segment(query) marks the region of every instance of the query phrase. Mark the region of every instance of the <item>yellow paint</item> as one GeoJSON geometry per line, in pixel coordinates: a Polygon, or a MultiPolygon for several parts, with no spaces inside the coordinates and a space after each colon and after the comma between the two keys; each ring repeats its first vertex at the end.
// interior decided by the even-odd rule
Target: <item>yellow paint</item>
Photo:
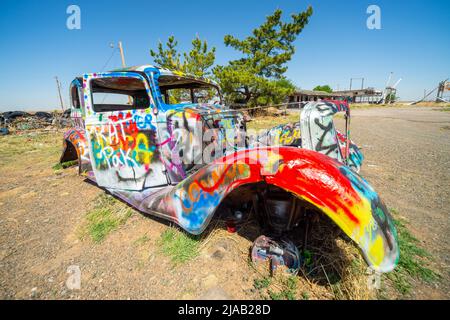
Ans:
{"type": "Polygon", "coordinates": [[[384,249],[382,236],[378,235],[375,240],[371,245],[369,248],[369,257],[374,265],[379,265],[382,263],[384,256],[384,249]]]}
{"type": "Polygon", "coordinates": [[[153,152],[149,150],[149,146],[148,139],[146,135],[142,133],[139,133],[136,138],[136,159],[139,163],[144,164],[150,164],[153,156],[153,152]]]}

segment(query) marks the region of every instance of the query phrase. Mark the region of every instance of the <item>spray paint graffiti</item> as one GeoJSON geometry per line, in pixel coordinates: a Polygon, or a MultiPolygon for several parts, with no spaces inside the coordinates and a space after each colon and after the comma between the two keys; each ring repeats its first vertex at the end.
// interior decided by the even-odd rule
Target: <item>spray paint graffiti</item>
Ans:
{"type": "Polygon", "coordinates": [[[130,112],[125,114],[121,112],[117,115],[110,116],[106,124],[101,126],[94,126],[88,127],[94,155],[93,159],[97,168],[102,169],[108,169],[114,167],[136,167],[143,166],[148,169],[155,155],[156,149],[156,134],[154,130],[150,130],[146,131],[137,129],[145,126],[136,121],[130,112]]]}
{"type": "MultiPolygon", "coordinates": [[[[391,271],[397,263],[398,251],[395,228],[384,204],[366,181],[344,164],[349,158],[358,168],[362,159],[358,150],[348,138],[348,130],[344,136],[333,128],[332,114],[345,110],[347,105],[333,102],[312,103],[303,111],[300,123],[276,127],[265,134],[257,144],[249,146],[242,114],[218,105],[187,103],[171,105],[165,103],[161,93],[167,91],[160,75],[171,76],[169,85],[178,88],[183,85],[191,85],[190,89],[210,83],[150,66],[142,66],[101,74],[88,74],[83,77],[84,128],[70,130],[64,137],[76,147],[78,158],[90,163],[89,178],[141,211],[173,221],[190,233],[197,234],[203,232],[216,212],[233,194],[238,196],[232,205],[252,210],[247,204],[266,200],[277,201],[270,192],[265,191],[269,186],[285,193],[282,199],[298,199],[330,217],[361,249],[369,265],[380,271],[391,271]],[[130,93],[129,103],[121,105],[97,105],[91,96],[97,91],[130,93]],[[263,141],[273,147],[261,147],[263,141]]],[[[285,210],[281,215],[292,215],[294,210],[285,210]]],[[[268,217],[273,213],[267,208],[268,217]]],[[[281,231],[289,227],[281,225],[281,231]]]]}
{"type": "Polygon", "coordinates": [[[349,131],[344,134],[335,128],[333,120],[333,116],[338,112],[345,112],[349,122],[350,114],[348,104],[342,101],[320,101],[307,103],[301,113],[299,122],[285,124],[276,126],[264,132],[257,137],[256,146],[294,146],[316,151],[326,155],[346,164],[355,171],[359,172],[363,160],[363,156],[359,148],[353,141],[348,138],[349,131]]]}
{"type": "Polygon", "coordinates": [[[279,146],[283,145],[288,146],[294,146],[301,147],[301,135],[300,122],[290,123],[276,126],[259,135],[257,139],[258,143],[264,146],[279,146]]]}

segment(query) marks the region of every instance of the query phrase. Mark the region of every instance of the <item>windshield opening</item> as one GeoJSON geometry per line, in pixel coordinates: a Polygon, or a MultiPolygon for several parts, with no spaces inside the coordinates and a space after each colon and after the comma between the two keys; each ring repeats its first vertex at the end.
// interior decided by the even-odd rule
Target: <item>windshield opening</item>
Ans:
{"type": "Polygon", "coordinates": [[[172,75],[162,76],[158,79],[159,87],[165,104],[172,105],[183,104],[198,103],[221,104],[221,98],[219,90],[215,85],[195,79],[172,75]]]}

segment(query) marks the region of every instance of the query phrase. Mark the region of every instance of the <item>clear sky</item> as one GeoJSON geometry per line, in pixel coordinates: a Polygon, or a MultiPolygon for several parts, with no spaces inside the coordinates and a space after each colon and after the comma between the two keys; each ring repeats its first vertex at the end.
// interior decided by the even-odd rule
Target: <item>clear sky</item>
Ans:
{"type": "MultiPolygon", "coordinates": [[[[206,0],[88,1],[74,0],[68,1],[2,0],[0,4],[0,67],[2,74],[0,81],[0,110],[39,109],[53,109],[59,107],[54,75],[60,77],[66,106],[68,102],[68,86],[73,78],[84,73],[101,71],[111,54],[110,42],[123,41],[127,65],[152,64],[149,48],[155,48],[159,39],[165,41],[170,34],[178,39],[181,50],[187,50],[193,37],[197,34],[217,48],[216,63],[221,64],[239,56],[233,49],[224,47],[223,36],[229,34],[239,37],[245,37],[277,8],[283,9],[285,19],[291,13],[303,10],[311,3],[314,10],[312,18],[295,43],[297,52],[289,63],[287,75],[298,87],[310,89],[319,84],[328,84],[334,89],[348,89],[350,77],[365,77],[365,86],[384,87],[390,71],[394,72],[393,79],[403,78],[398,87],[398,94],[402,100],[412,100],[423,96],[424,89],[430,90],[437,86],[438,82],[450,76],[450,1],[401,0],[356,0],[352,1],[312,0],[206,0]],[[66,26],[67,15],[66,10],[71,3],[81,7],[81,30],[69,30],[66,26]],[[377,4],[381,10],[381,30],[369,30],[366,26],[367,15],[366,10],[370,4],[377,4]]],[[[120,66],[120,56],[115,54],[105,69],[112,69],[120,66]]]]}

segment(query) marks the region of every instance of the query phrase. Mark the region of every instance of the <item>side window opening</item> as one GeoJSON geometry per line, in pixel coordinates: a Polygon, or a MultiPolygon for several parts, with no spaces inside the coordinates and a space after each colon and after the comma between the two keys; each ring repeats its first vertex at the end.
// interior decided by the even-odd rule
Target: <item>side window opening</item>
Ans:
{"type": "Polygon", "coordinates": [[[76,85],[72,85],[70,90],[71,102],[71,107],[74,109],[81,109],[81,102],[79,94],[79,89],[76,85]]]}
{"type": "Polygon", "coordinates": [[[119,111],[124,110],[145,109],[150,106],[150,101],[144,82],[140,79],[128,77],[112,77],[110,78],[100,78],[91,80],[91,87],[93,106],[93,111],[98,112],[119,111]]]}
{"type": "Polygon", "coordinates": [[[158,80],[158,84],[165,104],[171,105],[195,103],[212,103],[216,104],[221,102],[220,90],[215,86],[209,83],[196,79],[172,75],[163,75],[158,80]]]}

